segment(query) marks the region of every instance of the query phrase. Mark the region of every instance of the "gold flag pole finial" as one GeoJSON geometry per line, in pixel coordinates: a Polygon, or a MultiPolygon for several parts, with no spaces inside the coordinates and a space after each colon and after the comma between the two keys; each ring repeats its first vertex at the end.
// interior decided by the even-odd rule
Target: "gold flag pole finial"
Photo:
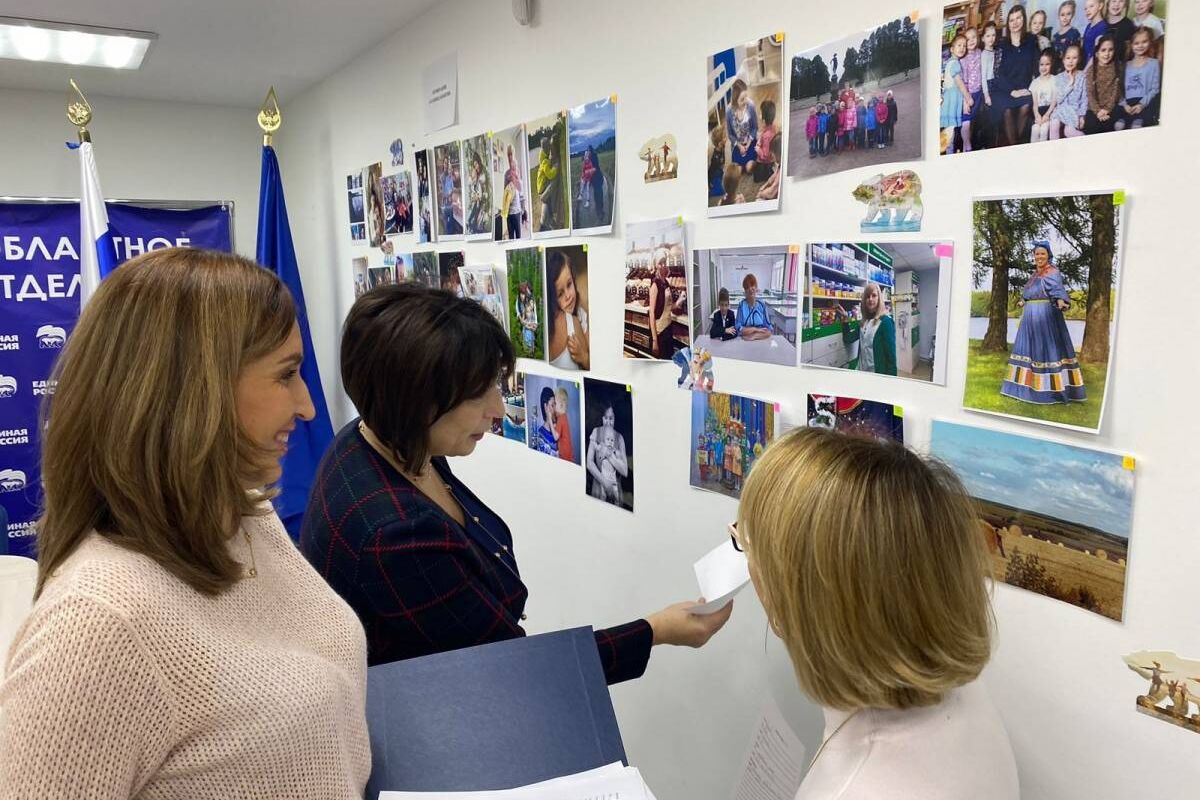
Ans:
{"type": "Polygon", "coordinates": [[[269,147],[272,143],[272,136],[279,128],[281,124],[281,112],[273,86],[271,86],[264,102],[257,115],[258,124],[263,133],[263,145],[269,147]]]}
{"type": "Polygon", "coordinates": [[[73,99],[68,103],[67,112],[67,119],[78,128],[79,143],[90,142],[91,138],[86,126],[93,118],[92,108],[74,80],[70,78],[70,85],[79,99],[73,99]]]}

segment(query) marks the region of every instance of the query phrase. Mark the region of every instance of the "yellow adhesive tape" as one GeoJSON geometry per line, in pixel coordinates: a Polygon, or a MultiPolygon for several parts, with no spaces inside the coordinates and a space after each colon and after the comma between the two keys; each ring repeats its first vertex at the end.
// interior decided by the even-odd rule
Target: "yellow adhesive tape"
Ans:
{"type": "Polygon", "coordinates": [[[894,416],[901,418],[905,417],[904,416],[904,412],[903,407],[899,406],[894,406],[894,416]]]}
{"type": "Polygon", "coordinates": [[[1122,461],[1122,465],[1124,469],[1132,471],[1135,469],[1136,463],[1135,458],[1131,456],[1125,456],[1122,461]]]}
{"type": "Polygon", "coordinates": [[[614,93],[610,97],[610,102],[614,104],[618,103],[618,95],[614,93]]]}
{"type": "Polygon", "coordinates": [[[1113,202],[1114,206],[1118,206],[1122,205],[1125,201],[1126,197],[1124,190],[1118,190],[1113,193],[1113,202]]]}

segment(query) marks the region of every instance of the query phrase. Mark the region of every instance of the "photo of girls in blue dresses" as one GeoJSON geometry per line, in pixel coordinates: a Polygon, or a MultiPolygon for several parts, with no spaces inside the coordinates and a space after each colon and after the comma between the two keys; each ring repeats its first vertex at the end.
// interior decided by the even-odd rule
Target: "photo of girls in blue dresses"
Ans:
{"type": "Polygon", "coordinates": [[[581,428],[580,407],[580,385],[572,381],[527,373],[525,382],[528,434],[528,445],[530,449],[577,465],[581,464],[580,432],[581,428]]]}
{"type": "Polygon", "coordinates": [[[492,183],[489,136],[481,134],[462,141],[462,159],[465,170],[464,190],[466,199],[465,220],[465,238],[469,240],[476,239],[491,239],[493,235],[492,194],[492,183]]]}
{"type": "Polygon", "coordinates": [[[940,153],[947,154],[1155,126],[1159,123],[1165,36],[1166,0],[972,0],[950,4],[944,8],[941,64],[940,153]]]}
{"type": "Polygon", "coordinates": [[[464,205],[462,187],[460,142],[454,141],[433,148],[434,168],[435,175],[434,188],[437,211],[435,218],[435,238],[440,241],[464,238],[464,205]]]}
{"type": "Polygon", "coordinates": [[[743,484],[755,462],[776,436],[776,417],[773,403],[719,392],[692,391],[690,485],[739,500],[743,484]]]}
{"type": "Polygon", "coordinates": [[[1123,192],[980,200],[974,203],[974,232],[973,285],[964,408],[1094,432],[1099,432],[1108,382],[1119,295],[1123,192]]]}
{"type": "Polygon", "coordinates": [[[706,59],[708,103],[708,217],[714,217],[778,209],[780,179],[782,175],[783,111],[782,101],[783,37],[781,33],[755,40],[721,51],[706,59]]]}
{"type": "Polygon", "coordinates": [[[616,127],[616,103],[611,97],[571,108],[568,113],[568,134],[571,189],[572,227],[576,234],[607,233],[611,232],[616,191],[615,147],[616,127]]]}
{"type": "Polygon", "coordinates": [[[922,80],[918,20],[913,14],[794,55],[791,63],[790,106],[790,126],[787,176],[808,178],[881,163],[921,159],[922,155],[922,80]]]}

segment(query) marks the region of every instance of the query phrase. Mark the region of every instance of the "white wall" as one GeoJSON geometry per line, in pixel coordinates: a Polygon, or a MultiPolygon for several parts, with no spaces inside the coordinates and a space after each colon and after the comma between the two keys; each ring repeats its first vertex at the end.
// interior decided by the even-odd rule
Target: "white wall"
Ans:
{"type": "MultiPolygon", "coordinates": [[[[165,103],[88,95],[96,116],[90,126],[101,183],[106,197],[147,200],[234,201],[235,246],[239,252],[253,256],[255,248],[261,141],[254,110],[209,106],[165,103]]],[[[76,140],[76,129],[66,120],[67,87],[60,93],[0,89],[0,196],[79,197],[79,160],[63,143],[76,140]]],[[[80,76],[81,85],[86,93],[86,77],[80,76]]]]}
{"type": "MultiPolygon", "coordinates": [[[[718,388],[780,401],[791,420],[803,413],[805,392],[815,391],[887,400],[904,405],[910,441],[924,447],[934,416],[1129,452],[1138,457],[1138,485],[1124,624],[1002,585],[994,593],[1000,633],[987,680],[1007,723],[1020,764],[1025,799],[1056,800],[1184,796],[1200,779],[1194,735],[1135,713],[1134,696],[1144,685],[1121,664],[1121,654],[1148,647],[1200,656],[1200,582],[1195,579],[1200,548],[1191,507],[1197,486],[1193,449],[1200,427],[1190,406],[1198,387],[1189,297],[1195,284],[1195,248],[1187,237],[1198,170],[1193,136],[1200,120],[1187,91],[1199,65],[1196,48],[1174,47],[1167,69],[1165,126],[1157,129],[918,163],[925,188],[925,239],[953,239],[957,249],[948,340],[937,344],[949,359],[947,388],[868,375],[718,362],[718,388]],[[1120,327],[1102,436],[1088,436],[967,414],[960,409],[969,305],[972,195],[1100,189],[1124,186],[1130,195],[1120,327]]],[[[521,30],[502,1],[447,1],[304,96],[282,99],[286,118],[279,147],[321,365],[338,422],[354,413],[336,387],[337,325],[352,301],[350,259],[367,251],[349,244],[344,175],[388,156],[387,145],[398,134],[419,147],[514,124],[572,104],[618,93],[618,223],[681,214],[689,221],[690,246],[703,248],[814,240],[857,240],[861,210],[849,192],[874,169],[785,185],[781,213],[705,220],[705,55],[778,29],[788,33],[786,56],[908,12],[911,5],[869,0],[813,5],[772,0],[742,7],[712,0],[541,1],[538,26],[521,30]],[[420,68],[452,49],[459,52],[461,126],[424,138],[418,104],[420,68]],[[670,131],[679,138],[680,179],[644,186],[636,150],[646,138],[670,131]]],[[[491,437],[454,467],[514,528],[524,576],[531,589],[529,629],[535,633],[569,625],[617,623],[694,594],[691,562],[724,537],[724,523],[736,515],[733,501],[687,488],[688,397],[674,388],[675,368],[622,360],[623,244],[620,236],[590,238],[594,376],[632,383],[635,392],[637,511],[633,517],[584,496],[584,472],[491,437]]],[[[764,617],[755,599],[744,596],[727,628],[704,651],[656,650],[645,678],[612,690],[630,760],[643,769],[660,800],[727,797],[762,699],[774,692],[813,751],[820,726],[795,689],[776,641],[764,652],[764,617]]],[[[1171,3],[1171,30],[1200,31],[1194,3],[1171,3]]],[[[925,55],[934,64],[941,7],[926,2],[925,55]]],[[[503,261],[501,249],[490,243],[467,243],[468,262],[503,261]]],[[[924,109],[927,150],[935,140],[936,108],[924,109]]],[[[926,69],[926,97],[937,98],[937,69],[926,69]]]]}

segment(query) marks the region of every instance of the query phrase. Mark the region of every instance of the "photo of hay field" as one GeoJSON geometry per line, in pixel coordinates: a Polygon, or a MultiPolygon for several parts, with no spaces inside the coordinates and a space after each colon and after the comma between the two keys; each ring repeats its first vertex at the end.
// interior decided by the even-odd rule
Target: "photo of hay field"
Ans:
{"type": "Polygon", "coordinates": [[[1118,621],[1122,621],[1134,483],[1133,459],[1111,453],[963,425],[934,421],[931,454],[947,463],[958,475],[978,505],[980,530],[988,549],[994,579],[1056,599],[1118,621]]]}

